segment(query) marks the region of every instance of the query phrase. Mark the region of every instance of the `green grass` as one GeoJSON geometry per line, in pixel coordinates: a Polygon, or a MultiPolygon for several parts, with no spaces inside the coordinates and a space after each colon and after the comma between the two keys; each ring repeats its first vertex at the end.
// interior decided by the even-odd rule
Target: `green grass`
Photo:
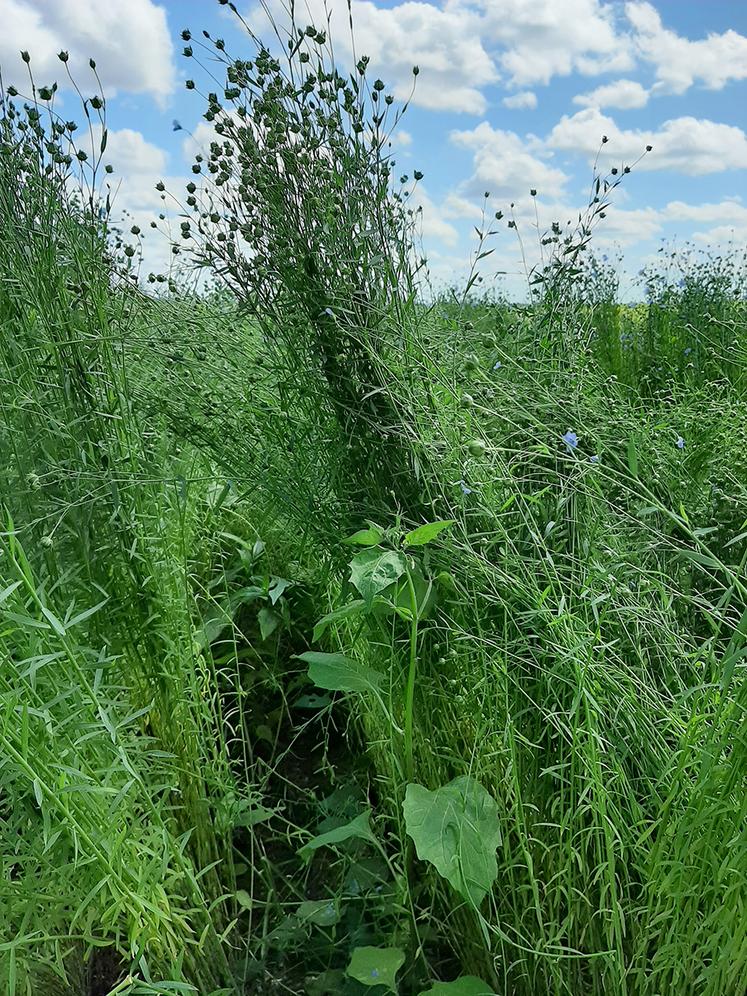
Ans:
{"type": "Polygon", "coordinates": [[[284,64],[259,46],[251,84],[245,66],[210,48],[227,67],[228,97],[206,97],[220,136],[182,205],[181,271],[137,285],[138,250],[128,252],[94,199],[104,160],[66,162],[69,133],[55,129],[54,100],[6,107],[0,126],[0,983],[9,994],[362,993],[386,979],[404,996],[468,975],[483,980],[473,991],[507,996],[741,996],[747,986],[746,842],[747,457],[747,324],[743,260],[686,256],[649,271],[644,304],[618,304],[613,274],[581,248],[600,208],[593,204],[579,231],[554,236],[556,256],[528,306],[461,293],[425,298],[405,187],[393,192],[385,144],[397,110],[361,68],[353,84],[335,78],[326,39],[306,34],[284,64]],[[220,291],[189,280],[196,265],[219,277],[220,291]],[[445,524],[432,538],[411,531],[432,521],[445,524]],[[306,95],[290,84],[314,72],[306,95]],[[310,113],[309,92],[326,113],[310,113]]]}

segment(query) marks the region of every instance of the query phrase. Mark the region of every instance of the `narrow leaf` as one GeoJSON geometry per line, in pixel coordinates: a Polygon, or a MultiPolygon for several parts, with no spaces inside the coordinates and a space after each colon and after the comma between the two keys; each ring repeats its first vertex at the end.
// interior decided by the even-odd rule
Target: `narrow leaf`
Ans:
{"type": "Polygon", "coordinates": [[[420,526],[406,534],[404,541],[404,546],[419,546],[427,544],[437,537],[440,533],[452,526],[456,520],[440,520],[420,526]]]}
{"type": "Polygon", "coordinates": [[[314,837],[298,850],[298,854],[304,861],[308,861],[316,850],[325,846],[330,846],[354,838],[366,840],[375,844],[376,839],[370,827],[370,810],[366,810],[344,825],[314,837]]]}

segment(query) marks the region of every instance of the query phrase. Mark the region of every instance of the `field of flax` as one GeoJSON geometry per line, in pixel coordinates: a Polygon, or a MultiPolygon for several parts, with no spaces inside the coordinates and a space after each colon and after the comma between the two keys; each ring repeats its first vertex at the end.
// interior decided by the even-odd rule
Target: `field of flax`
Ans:
{"type": "Polygon", "coordinates": [[[216,137],[185,192],[171,191],[181,216],[169,275],[138,271],[140,230],[118,231],[99,195],[106,162],[103,98],[83,104],[100,152],[86,156],[48,90],[4,91],[0,127],[0,989],[12,996],[398,993],[407,996],[741,996],[747,987],[747,454],[747,321],[745,260],[685,256],[647,274],[644,304],[618,304],[614,275],[592,255],[588,237],[614,181],[603,177],[578,229],[548,233],[552,256],[523,305],[474,295],[479,283],[438,298],[428,292],[405,185],[393,182],[386,141],[401,112],[362,60],[352,78],[337,72],[323,31],[293,29],[283,58],[258,42],[241,60],[184,33],[190,58],[222,61],[226,87],[204,97],[216,137]]]}

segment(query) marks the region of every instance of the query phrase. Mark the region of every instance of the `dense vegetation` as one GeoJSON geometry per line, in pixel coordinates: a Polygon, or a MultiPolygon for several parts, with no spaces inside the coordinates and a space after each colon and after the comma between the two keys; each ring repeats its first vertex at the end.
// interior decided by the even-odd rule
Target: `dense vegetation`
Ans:
{"type": "Polygon", "coordinates": [[[205,97],[216,135],[184,195],[174,269],[166,276],[138,273],[140,229],[118,234],[101,197],[107,135],[101,97],[82,105],[98,151],[87,156],[54,106],[54,88],[4,93],[0,142],[0,987],[12,996],[47,994],[425,993],[476,996],[740,996],[747,988],[747,687],[744,676],[747,647],[747,319],[744,260],[681,256],[645,274],[645,304],[617,304],[615,278],[588,243],[616,178],[603,176],[577,229],[553,229],[527,305],[476,297],[478,266],[466,291],[429,296],[407,192],[389,157],[389,134],[400,112],[362,59],[352,77],[337,72],[322,31],[292,32],[284,57],[258,43],[247,61],[229,59],[220,40],[185,38],[188,59],[207,49],[225,65],[226,87],[205,97]]]}

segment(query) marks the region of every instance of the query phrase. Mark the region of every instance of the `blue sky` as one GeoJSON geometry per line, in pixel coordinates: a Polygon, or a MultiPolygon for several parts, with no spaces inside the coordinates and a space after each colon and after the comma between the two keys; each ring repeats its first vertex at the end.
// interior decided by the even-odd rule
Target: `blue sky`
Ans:
{"type": "MultiPolygon", "coordinates": [[[[575,217],[584,206],[602,133],[608,136],[600,163],[605,167],[633,162],[648,143],[654,148],[614,194],[614,205],[594,235],[598,252],[624,253],[626,270],[631,275],[655,255],[663,239],[703,246],[747,245],[747,0],[455,0],[406,3],[352,0],[357,52],[370,54],[373,68],[401,97],[410,90],[412,64],[421,67],[414,98],[394,141],[401,170],[426,174],[413,198],[423,207],[423,235],[435,281],[450,282],[465,274],[484,191],[491,191],[490,210],[513,208],[532,263],[536,256],[535,205],[528,192],[536,187],[540,227],[575,217]]],[[[242,27],[226,8],[207,0],[0,0],[0,62],[5,82],[23,82],[18,50],[29,49],[38,84],[64,79],[55,52],[68,49],[71,68],[85,94],[93,90],[86,59],[96,57],[106,92],[111,158],[120,181],[115,205],[145,225],[162,206],[153,185],[162,178],[170,189],[184,188],[196,143],[210,138],[200,95],[183,89],[194,68],[182,55],[181,29],[206,30],[225,39],[228,51],[239,56],[249,51],[242,27]],[[184,129],[173,131],[174,118],[184,129]]],[[[497,285],[519,294],[523,283],[515,233],[502,227],[484,274],[505,270],[497,285]]],[[[329,0],[338,56],[343,65],[348,58],[347,2],[329,0]]],[[[156,267],[167,258],[166,245],[149,241],[146,262],[156,267]]],[[[320,24],[324,0],[309,0],[301,20],[320,24]]],[[[254,3],[238,6],[262,34],[265,19],[254,3]]],[[[75,95],[62,90],[63,114],[76,117],[75,95]]],[[[279,0],[268,0],[270,6],[283,16],[279,0]]]]}

